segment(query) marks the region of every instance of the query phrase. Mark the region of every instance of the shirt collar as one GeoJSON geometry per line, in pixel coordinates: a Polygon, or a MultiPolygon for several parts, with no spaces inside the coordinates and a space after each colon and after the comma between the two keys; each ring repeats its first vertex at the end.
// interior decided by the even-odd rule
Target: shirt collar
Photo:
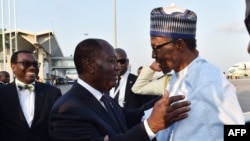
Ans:
{"type": "MultiPolygon", "coordinates": [[[[22,82],[17,79],[15,79],[15,83],[17,87],[18,85],[19,84],[24,85],[28,85],[22,82]]],[[[31,82],[33,83],[29,83],[35,85],[35,81],[31,82]]]]}
{"type": "Polygon", "coordinates": [[[123,75],[119,76],[122,78],[120,79],[127,78],[130,72],[128,71],[126,71],[123,75]]]}
{"type": "Polygon", "coordinates": [[[33,88],[29,90],[32,92],[34,92],[35,88],[35,81],[34,81],[31,83],[30,84],[26,84],[22,82],[17,79],[15,79],[16,88],[17,88],[18,92],[20,92],[19,88],[18,87],[20,85],[25,86],[23,85],[28,85],[32,84],[33,86],[33,88]]]}
{"type": "Polygon", "coordinates": [[[94,88],[84,81],[82,79],[78,78],[77,81],[77,83],[84,87],[85,88],[89,91],[90,91],[90,92],[96,99],[100,101],[101,98],[103,94],[101,92],[94,88]]]}

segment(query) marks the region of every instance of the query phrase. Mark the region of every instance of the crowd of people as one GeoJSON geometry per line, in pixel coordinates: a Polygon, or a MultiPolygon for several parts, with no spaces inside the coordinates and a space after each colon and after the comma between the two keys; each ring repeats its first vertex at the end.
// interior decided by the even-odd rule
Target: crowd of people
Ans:
{"type": "MultiPolygon", "coordinates": [[[[26,50],[15,51],[11,57],[11,66],[15,79],[11,83],[9,73],[5,71],[0,72],[0,95],[0,140],[7,141],[86,141],[94,140],[103,141],[176,141],[184,140],[189,141],[223,141],[223,131],[224,125],[245,125],[245,119],[236,95],[235,87],[226,79],[222,71],[199,55],[196,45],[196,30],[197,16],[195,11],[175,6],[159,7],[153,9],[150,14],[150,38],[153,62],[149,65],[141,66],[136,76],[128,71],[129,59],[125,50],[121,48],[114,48],[110,43],[103,39],[93,38],[86,39],[78,43],[75,49],[73,57],[78,76],[78,78],[64,95],[57,87],[36,81],[39,68],[39,64],[34,54],[26,50]],[[162,76],[154,77],[155,72],[161,72],[162,76]]],[[[250,2],[246,0],[246,18],[245,23],[249,32],[250,22],[249,18],[250,12],[250,2]]]]}

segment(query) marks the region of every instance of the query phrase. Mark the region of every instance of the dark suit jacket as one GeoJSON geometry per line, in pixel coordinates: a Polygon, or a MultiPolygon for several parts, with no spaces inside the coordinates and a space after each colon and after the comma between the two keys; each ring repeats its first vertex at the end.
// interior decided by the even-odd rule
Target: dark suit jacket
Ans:
{"type": "Polygon", "coordinates": [[[111,119],[109,114],[96,98],[86,89],[76,82],[75,82],[70,90],[60,98],[56,102],[52,108],[50,117],[49,122],[50,133],[54,141],[103,141],[104,135],[109,135],[109,141],[150,141],[144,127],[144,125],[141,121],[141,117],[143,116],[145,109],[151,108],[154,102],[146,104],[142,107],[137,109],[129,109],[121,108],[118,103],[108,96],[110,100],[117,119],[118,125],[111,119]]]}
{"type": "Polygon", "coordinates": [[[132,92],[132,87],[136,81],[137,77],[137,76],[131,73],[128,76],[126,85],[125,96],[125,100],[124,107],[129,109],[141,107],[144,104],[157,97],[159,96],[147,95],[139,95],[132,92]]]}
{"type": "Polygon", "coordinates": [[[4,87],[6,85],[4,83],[0,81],[0,87],[4,87]]]}
{"type": "Polygon", "coordinates": [[[0,140],[3,141],[51,141],[48,132],[48,119],[51,108],[55,101],[61,96],[61,92],[58,88],[41,83],[37,82],[35,84],[35,106],[34,118],[32,123],[31,128],[29,128],[21,108],[17,92],[16,86],[14,82],[0,88],[0,140]]]}

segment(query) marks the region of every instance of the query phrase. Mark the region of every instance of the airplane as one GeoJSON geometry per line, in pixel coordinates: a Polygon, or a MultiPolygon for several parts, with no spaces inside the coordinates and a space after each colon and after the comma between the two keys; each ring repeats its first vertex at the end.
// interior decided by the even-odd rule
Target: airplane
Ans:
{"type": "Polygon", "coordinates": [[[235,64],[227,70],[229,72],[226,75],[227,78],[230,79],[236,79],[245,78],[249,78],[250,76],[250,62],[239,62],[241,63],[237,63],[235,64]]]}

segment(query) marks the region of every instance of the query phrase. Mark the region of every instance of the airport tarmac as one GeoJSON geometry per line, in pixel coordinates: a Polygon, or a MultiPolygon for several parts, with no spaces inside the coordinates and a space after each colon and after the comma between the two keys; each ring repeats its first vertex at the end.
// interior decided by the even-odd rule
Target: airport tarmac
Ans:
{"type": "Polygon", "coordinates": [[[244,113],[246,112],[250,112],[250,79],[229,79],[232,84],[236,87],[236,91],[239,102],[244,113]]]}
{"type": "Polygon", "coordinates": [[[59,84],[61,85],[56,85],[56,87],[60,88],[62,93],[64,94],[65,93],[71,88],[72,84],[59,84]]]}
{"type": "MultiPolygon", "coordinates": [[[[236,91],[239,102],[244,113],[246,112],[250,112],[250,79],[229,79],[230,82],[236,87],[236,91]]],[[[57,85],[57,87],[61,89],[62,93],[64,93],[71,88],[72,84],[66,84],[62,85],[57,85]]]]}

